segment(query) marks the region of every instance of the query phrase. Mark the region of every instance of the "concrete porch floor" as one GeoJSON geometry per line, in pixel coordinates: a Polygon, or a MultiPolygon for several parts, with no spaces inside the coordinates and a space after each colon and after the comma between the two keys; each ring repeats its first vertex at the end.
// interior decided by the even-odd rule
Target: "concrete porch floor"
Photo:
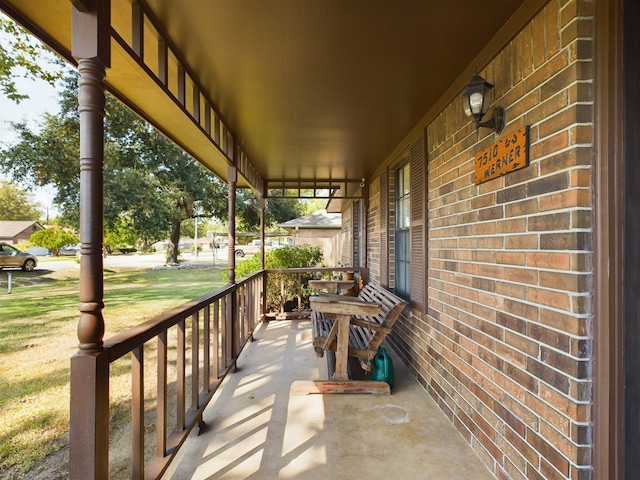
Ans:
{"type": "Polygon", "coordinates": [[[226,378],[204,414],[206,428],[201,432],[193,431],[162,479],[166,480],[199,479],[277,479],[340,480],[377,479],[482,480],[495,478],[392,351],[396,384],[390,396],[335,394],[294,395],[290,392],[294,380],[322,380],[327,378],[325,359],[317,358],[312,348],[310,322],[306,320],[261,323],[255,334],[255,341],[247,345],[238,362],[238,371],[226,378]]]}

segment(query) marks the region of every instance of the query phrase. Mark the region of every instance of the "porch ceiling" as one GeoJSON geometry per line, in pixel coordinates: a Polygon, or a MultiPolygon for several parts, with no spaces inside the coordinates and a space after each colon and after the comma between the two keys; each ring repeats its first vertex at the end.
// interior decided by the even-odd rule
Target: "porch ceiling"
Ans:
{"type": "MultiPolygon", "coordinates": [[[[282,181],[359,179],[370,175],[458,78],[470,68],[477,55],[525,0],[216,0],[142,0],[184,62],[255,169],[256,176],[268,187],[282,181]]],[[[148,77],[122,44],[112,39],[112,66],[107,72],[107,83],[114,93],[224,179],[228,160],[202,131],[202,126],[189,121],[183,107],[167,97],[156,81],[148,77]]],[[[71,43],[71,3],[67,0],[0,0],[0,6],[69,58],[71,43]]],[[[131,4],[129,0],[112,0],[112,25],[125,41],[131,36],[131,4]]],[[[255,182],[246,177],[239,186],[255,182]]]]}

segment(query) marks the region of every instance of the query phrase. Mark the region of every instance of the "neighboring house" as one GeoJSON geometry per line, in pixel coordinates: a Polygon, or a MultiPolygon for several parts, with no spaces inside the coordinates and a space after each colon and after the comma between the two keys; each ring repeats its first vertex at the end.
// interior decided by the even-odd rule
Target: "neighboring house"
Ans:
{"type": "Polygon", "coordinates": [[[342,222],[342,213],[327,213],[324,209],[312,214],[302,216],[277,225],[288,232],[290,236],[290,240],[293,245],[297,245],[306,244],[320,247],[324,255],[324,263],[330,266],[336,266],[339,262],[341,258],[342,246],[341,236],[342,222]]]}
{"type": "Polygon", "coordinates": [[[38,221],[0,221],[0,240],[10,244],[17,244],[23,241],[28,241],[33,233],[45,229],[38,221]]]}

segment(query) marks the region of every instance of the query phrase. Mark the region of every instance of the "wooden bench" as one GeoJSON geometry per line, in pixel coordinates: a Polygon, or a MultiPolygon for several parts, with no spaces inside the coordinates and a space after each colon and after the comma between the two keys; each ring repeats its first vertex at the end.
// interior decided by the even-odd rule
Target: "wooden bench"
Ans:
{"type": "MultiPolygon", "coordinates": [[[[366,302],[376,303],[381,305],[380,313],[371,316],[359,315],[353,315],[350,322],[349,329],[348,355],[357,358],[364,371],[372,371],[372,361],[387,334],[391,332],[392,327],[403,310],[407,302],[385,289],[373,283],[368,283],[358,295],[358,298],[366,302]]],[[[313,338],[314,349],[319,357],[324,356],[324,350],[330,350],[336,351],[337,343],[335,338],[331,338],[335,332],[333,315],[312,310],[311,316],[312,320],[313,338]]]]}

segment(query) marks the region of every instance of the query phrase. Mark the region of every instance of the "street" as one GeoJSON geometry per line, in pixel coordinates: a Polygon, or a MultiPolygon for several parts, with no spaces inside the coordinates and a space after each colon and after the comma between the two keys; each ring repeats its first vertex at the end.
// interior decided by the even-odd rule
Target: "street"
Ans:
{"type": "MultiPolygon", "coordinates": [[[[166,255],[163,251],[162,253],[142,254],[121,254],[108,255],[104,260],[104,268],[129,267],[135,267],[150,268],[164,266],[166,259],[166,255]]],[[[181,264],[215,265],[220,267],[224,267],[228,264],[227,248],[222,248],[212,251],[204,252],[200,252],[197,258],[192,253],[182,253],[179,258],[181,264]]],[[[43,270],[60,271],[75,267],[79,269],[79,263],[75,257],[38,257],[38,265],[35,270],[43,270]]]]}

